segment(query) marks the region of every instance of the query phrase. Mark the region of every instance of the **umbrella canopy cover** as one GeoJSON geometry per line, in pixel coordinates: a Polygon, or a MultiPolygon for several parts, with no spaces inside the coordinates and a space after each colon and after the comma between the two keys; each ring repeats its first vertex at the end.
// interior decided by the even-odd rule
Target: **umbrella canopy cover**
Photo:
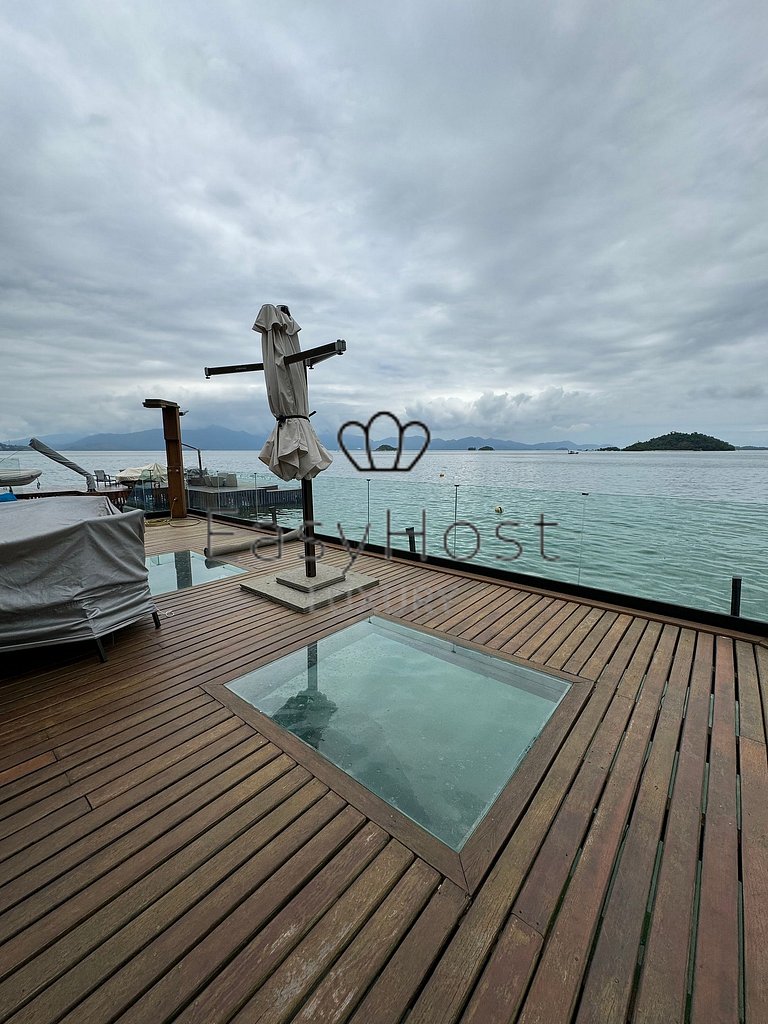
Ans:
{"type": "Polygon", "coordinates": [[[315,434],[308,418],[309,412],[306,372],[303,364],[299,362],[285,366],[285,357],[300,352],[298,337],[299,326],[289,314],[272,304],[266,304],[261,307],[253,328],[262,334],[262,352],[268,399],[271,411],[278,421],[259,456],[274,474],[284,480],[310,480],[330,465],[333,459],[315,434]]]}
{"type": "Polygon", "coordinates": [[[116,475],[116,479],[121,482],[126,482],[149,481],[161,483],[166,483],[168,478],[167,468],[157,462],[138,467],[130,467],[121,471],[116,475]]]}

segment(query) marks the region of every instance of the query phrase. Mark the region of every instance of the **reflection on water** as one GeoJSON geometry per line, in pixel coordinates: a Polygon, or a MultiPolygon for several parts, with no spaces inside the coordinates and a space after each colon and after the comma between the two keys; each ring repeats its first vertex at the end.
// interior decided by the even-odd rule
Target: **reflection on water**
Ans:
{"type": "Polygon", "coordinates": [[[207,558],[196,552],[188,550],[149,556],[144,560],[148,571],[150,591],[154,596],[237,575],[246,571],[241,567],[207,558]]]}

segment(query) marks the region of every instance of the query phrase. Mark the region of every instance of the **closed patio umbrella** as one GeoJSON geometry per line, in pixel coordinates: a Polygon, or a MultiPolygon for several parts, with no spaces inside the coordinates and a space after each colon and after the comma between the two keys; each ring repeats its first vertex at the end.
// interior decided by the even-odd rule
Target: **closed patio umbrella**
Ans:
{"type": "MultiPolygon", "coordinates": [[[[301,351],[298,340],[299,327],[285,305],[264,304],[252,327],[262,335],[263,362],[204,368],[206,376],[249,371],[264,371],[270,408],[277,422],[258,457],[282,480],[297,480],[301,481],[305,572],[301,579],[312,579],[308,587],[293,581],[287,585],[284,572],[279,580],[265,580],[268,591],[274,582],[293,595],[289,606],[308,611],[310,606],[304,598],[319,587],[335,587],[332,600],[341,599],[342,592],[337,585],[347,582],[347,573],[327,568],[318,576],[313,506],[312,479],[332,463],[332,459],[311,426],[307,387],[307,368],[347,350],[345,340],[301,351]],[[302,592],[298,605],[293,599],[298,590],[302,592]]],[[[360,574],[355,574],[357,589],[363,589],[360,574]]],[[[260,592],[255,583],[240,586],[260,592]]],[[[376,581],[365,578],[365,587],[375,585],[376,581]]]]}
{"type": "Polygon", "coordinates": [[[284,480],[310,480],[331,465],[332,458],[320,441],[310,423],[306,371],[304,364],[299,361],[286,366],[285,357],[300,352],[298,337],[300,327],[291,316],[287,307],[264,303],[252,328],[261,333],[263,361],[269,405],[277,423],[259,456],[274,474],[284,480]]]}
{"type": "Polygon", "coordinates": [[[262,336],[263,365],[270,408],[277,421],[259,456],[275,475],[284,480],[300,479],[302,488],[306,576],[317,576],[314,541],[312,479],[332,463],[332,459],[310,425],[306,367],[303,361],[286,363],[286,358],[300,353],[298,334],[300,327],[293,319],[286,305],[263,304],[253,326],[262,336]]]}

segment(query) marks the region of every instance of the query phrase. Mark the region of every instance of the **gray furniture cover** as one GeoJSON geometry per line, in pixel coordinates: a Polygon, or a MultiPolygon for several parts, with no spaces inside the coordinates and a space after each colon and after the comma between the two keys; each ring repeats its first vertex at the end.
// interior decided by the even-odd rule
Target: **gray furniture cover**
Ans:
{"type": "Polygon", "coordinates": [[[122,513],[104,496],[68,496],[0,503],[0,651],[67,642],[96,639],[155,611],[145,566],[143,512],[136,510],[122,513]]]}

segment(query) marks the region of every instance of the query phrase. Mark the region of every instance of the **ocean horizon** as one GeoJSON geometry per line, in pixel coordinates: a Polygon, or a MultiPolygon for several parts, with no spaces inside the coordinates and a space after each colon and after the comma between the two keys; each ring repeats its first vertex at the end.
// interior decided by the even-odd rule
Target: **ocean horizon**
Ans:
{"type": "MultiPolygon", "coordinates": [[[[697,608],[728,612],[732,577],[742,577],[742,615],[768,621],[768,553],[764,539],[768,532],[768,451],[591,453],[539,452],[427,452],[411,472],[358,472],[338,451],[330,468],[314,480],[315,513],[319,532],[361,540],[367,528],[369,542],[406,548],[405,528],[413,528],[427,553],[476,564],[697,608]]],[[[236,473],[241,488],[298,485],[278,481],[258,459],[257,452],[205,451],[202,464],[211,474],[236,473]]],[[[125,467],[165,461],[164,451],[139,452],[68,452],[66,456],[87,470],[102,469],[112,475],[125,467]]],[[[84,478],[34,452],[18,452],[19,466],[41,470],[40,490],[84,489],[84,478]]],[[[277,520],[290,529],[302,521],[299,509],[280,509],[277,520]]],[[[197,453],[185,450],[185,466],[197,467],[197,453]]],[[[36,491],[35,483],[17,490],[36,491]]]]}

